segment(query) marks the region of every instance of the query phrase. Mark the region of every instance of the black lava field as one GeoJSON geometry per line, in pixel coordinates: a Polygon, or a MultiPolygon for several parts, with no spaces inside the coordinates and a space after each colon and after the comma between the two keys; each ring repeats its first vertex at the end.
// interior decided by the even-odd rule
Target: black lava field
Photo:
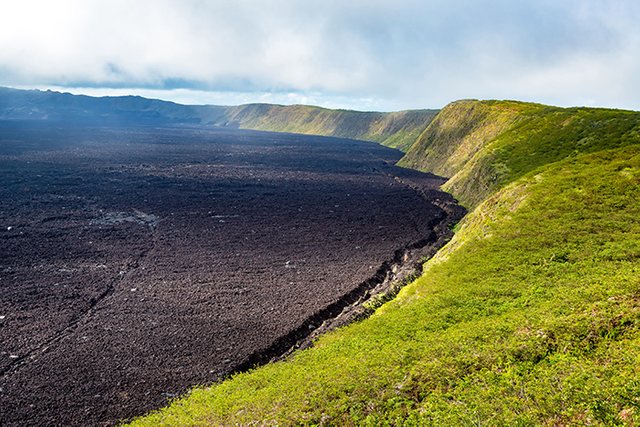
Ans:
{"type": "Polygon", "coordinates": [[[428,238],[447,215],[430,201],[449,197],[437,189],[444,179],[392,166],[403,153],[372,143],[343,139],[260,132],[183,127],[86,128],[41,122],[0,121],[0,425],[109,425],[162,406],[194,385],[211,383],[257,359],[278,341],[375,275],[379,268],[402,248],[428,238]]]}

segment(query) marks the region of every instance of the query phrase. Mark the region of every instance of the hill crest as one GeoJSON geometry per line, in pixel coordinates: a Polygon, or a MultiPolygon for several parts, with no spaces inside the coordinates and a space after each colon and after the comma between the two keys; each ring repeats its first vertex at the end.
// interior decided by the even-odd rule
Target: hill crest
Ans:
{"type": "Polygon", "coordinates": [[[373,141],[391,147],[406,151],[436,115],[439,110],[408,110],[396,112],[368,112],[339,109],[337,110],[305,105],[247,104],[237,106],[187,105],[135,96],[96,97],[49,91],[0,88],[0,119],[43,120],[69,121],[82,124],[103,125],[132,125],[189,124],[320,135],[373,141]]]}

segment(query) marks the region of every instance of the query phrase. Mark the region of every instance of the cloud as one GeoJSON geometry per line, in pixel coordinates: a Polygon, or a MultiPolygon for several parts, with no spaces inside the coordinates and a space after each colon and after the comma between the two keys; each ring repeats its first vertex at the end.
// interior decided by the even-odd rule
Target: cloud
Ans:
{"type": "Polygon", "coordinates": [[[319,101],[357,108],[376,106],[385,109],[437,107],[457,98],[514,98],[565,105],[588,104],[640,108],[637,90],[640,86],[640,4],[634,0],[605,1],[601,0],[530,1],[416,0],[322,0],[251,0],[145,0],[131,1],[66,0],[50,1],[22,0],[18,2],[5,1],[0,19],[0,84],[15,86],[55,86],[137,91],[165,91],[168,96],[184,91],[201,95],[198,100],[217,99],[227,93],[230,99],[287,99],[319,101]]]}

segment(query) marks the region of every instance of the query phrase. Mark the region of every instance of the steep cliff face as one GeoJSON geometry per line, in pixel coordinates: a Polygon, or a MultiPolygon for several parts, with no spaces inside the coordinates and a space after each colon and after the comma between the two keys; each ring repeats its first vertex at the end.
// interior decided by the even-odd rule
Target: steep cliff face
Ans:
{"type": "Polygon", "coordinates": [[[411,146],[437,113],[437,110],[412,110],[389,113],[375,112],[364,112],[348,110],[334,110],[311,106],[299,105],[288,106],[265,104],[250,104],[227,108],[224,120],[219,125],[232,126],[248,129],[323,135],[375,141],[387,146],[397,148],[404,151],[411,146]]]}
{"type": "Polygon", "coordinates": [[[401,166],[432,172],[451,178],[443,188],[455,195],[466,207],[474,207],[488,196],[508,183],[543,165],[580,154],[637,143],[640,119],[639,112],[591,108],[560,108],[528,103],[508,101],[459,101],[448,105],[441,111],[400,161],[401,166]]]}
{"type": "Polygon", "coordinates": [[[404,166],[417,169],[427,169],[444,176],[451,177],[482,148],[490,141],[514,124],[521,116],[523,111],[532,108],[529,104],[515,102],[493,103],[467,100],[450,103],[440,112],[407,152],[401,163],[404,166]]]}

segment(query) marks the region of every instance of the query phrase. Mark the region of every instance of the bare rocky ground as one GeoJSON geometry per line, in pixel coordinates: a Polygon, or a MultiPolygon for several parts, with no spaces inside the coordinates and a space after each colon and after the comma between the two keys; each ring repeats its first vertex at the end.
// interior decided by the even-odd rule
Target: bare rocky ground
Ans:
{"type": "Polygon", "coordinates": [[[248,364],[301,326],[310,327],[331,306],[374,276],[384,263],[397,256],[397,250],[434,237],[433,229],[446,218],[446,212],[429,200],[452,202],[449,196],[436,190],[443,180],[431,175],[407,171],[392,166],[402,153],[371,143],[334,138],[198,128],[84,128],[13,121],[0,123],[0,418],[0,425],[110,425],[156,408],[195,385],[211,383],[248,364]]]}

